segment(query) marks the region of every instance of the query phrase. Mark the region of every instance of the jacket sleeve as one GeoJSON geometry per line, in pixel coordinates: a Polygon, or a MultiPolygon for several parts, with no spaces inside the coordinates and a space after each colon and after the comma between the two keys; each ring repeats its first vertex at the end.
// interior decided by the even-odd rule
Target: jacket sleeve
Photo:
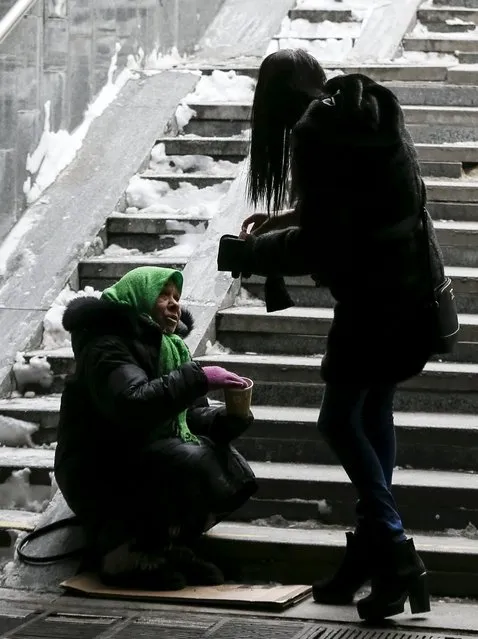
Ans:
{"type": "Polygon", "coordinates": [[[184,364],[176,370],[161,377],[149,380],[147,374],[138,364],[133,354],[121,339],[110,336],[100,338],[88,346],[82,362],[84,378],[91,396],[99,411],[109,419],[123,425],[129,425],[133,421],[136,428],[140,427],[149,428],[151,421],[170,419],[186,409],[200,397],[205,395],[208,389],[207,379],[199,364],[193,361],[184,364]]]}
{"type": "Polygon", "coordinates": [[[317,271],[317,257],[313,254],[307,233],[301,228],[292,228],[265,234],[261,236],[248,236],[244,241],[232,236],[223,236],[220,241],[218,259],[218,271],[230,271],[234,273],[253,274],[264,276],[276,275],[291,276],[309,275],[317,271]]]}

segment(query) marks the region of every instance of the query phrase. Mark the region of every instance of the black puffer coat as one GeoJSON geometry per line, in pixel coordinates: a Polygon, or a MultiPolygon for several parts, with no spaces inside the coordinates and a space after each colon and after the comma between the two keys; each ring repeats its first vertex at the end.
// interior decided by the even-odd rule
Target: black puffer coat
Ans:
{"type": "MultiPolygon", "coordinates": [[[[164,426],[172,422],[181,411],[188,409],[187,420],[190,430],[197,435],[216,440],[222,456],[233,455],[235,469],[228,473],[217,472],[216,485],[222,496],[241,494],[245,499],[256,490],[253,474],[247,463],[228,443],[219,441],[231,419],[222,407],[210,407],[206,399],[207,379],[199,364],[193,361],[166,375],[158,377],[158,365],[162,333],[158,325],[128,307],[103,300],[85,297],[73,300],[64,312],[63,325],[72,335],[72,343],[77,371],[66,382],[62,396],[55,463],[55,473],[60,488],[73,511],[85,519],[101,516],[102,512],[128,507],[126,493],[138,501],[138,491],[152,491],[148,499],[153,503],[155,497],[179,480],[173,476],[168,477],[164,486],[139,486],[135,493],[134,483],[141,476],[155,442],[164,432],[164,426]]],[[[184,309],[178,332],[183,338],[192,326],[192,318],[184,309]]],[[[156,453],[153,463],[161,470],[161,453],[156,453]]],[[[253,419],[252,414],[247,423],[232,426],[244,430],[253,419]]],[[[216,444],[207,439],[213,449],[216,444]]]]}
{"type": "Polygon", "coordinates": [[[300,214],[300,227],[249,238],[240,246],[232,247],[229,257],[227,239],[219,249],[219,269],[246,273],[293,276],[312,274],[318,284],[329,288],[337,303],[322,369],[324,380],[331,382],[366,385],[401,381],[420,372],[431,354],[428,335],[431,289],[443,280],[443,261],[432,224],[428,218],[430,245],[426,244],[420,217],[426,196],[413,143],[404,125],[403,113],[392,91],[359,74],[336,77],[327,83],[326,89],[333,99],[313,101],[293,130],[292,176],[293,188],[300,214]],[[427,249],[431,253],[432,269],[428,268],[427,249]]]}

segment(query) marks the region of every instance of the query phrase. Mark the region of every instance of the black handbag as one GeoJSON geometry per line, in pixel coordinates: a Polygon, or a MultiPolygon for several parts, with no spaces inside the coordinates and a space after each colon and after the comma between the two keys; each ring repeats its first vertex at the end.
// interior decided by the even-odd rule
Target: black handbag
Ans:
{"type": "Polygon", "coordinates": [[[428,223],[429,214],[427,210],[424,206],[421,213],[425,240],[426,244],[427,266],[430,278],[430,290],[431,298],[430,302],[431,320],[431,344],[433,353],[438,354],[451,353],[458,340],[458,336],[460,328],[453,287],[451,279],[445,276],[443,281],[435,288],[433,284],[432,273],[432,264],[428,223]]]}

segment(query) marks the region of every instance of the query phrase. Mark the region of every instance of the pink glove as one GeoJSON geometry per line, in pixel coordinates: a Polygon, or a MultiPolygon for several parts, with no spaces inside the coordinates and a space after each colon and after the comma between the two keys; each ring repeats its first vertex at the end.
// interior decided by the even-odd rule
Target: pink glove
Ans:
{"type": "Polygon", "coordinates": [[[204,366],[202,369],[207,378],[210,390],[222,389],[227,387],[236,388],[242,388],[246,386],[246,382],[241,377],[234,373],[229,371],[222,367],[216,366],[204,366]]]}

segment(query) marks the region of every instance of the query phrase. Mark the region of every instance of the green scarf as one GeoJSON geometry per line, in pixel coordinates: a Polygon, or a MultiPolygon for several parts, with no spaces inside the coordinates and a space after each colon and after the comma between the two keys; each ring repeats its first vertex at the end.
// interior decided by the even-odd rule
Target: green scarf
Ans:
{"type": "MultiPolygon", "coordinates": [[[[126,304],[131,307],[141,315],[145,315],[152,320],[151,312],[159,295],[168,282],[172,280],[181,294],[183,283],[183,277],[180,271],[161,267],[145,266],[132,269],[114,285],[104,290],[100,298],[121,304],[126,304]]],[[[162,333],[158,375],[163,375],[179,368],[182,364],[191,360],[190,352],[182,339],[178,335],[162,333]]],[[[175,433],[163,433],[164,436],[176,435],[186,442],[199,443],[199,439],[189,430],[186,419],[187,411],[183,411],[177,417],[175,425],[175,433]]]]}

